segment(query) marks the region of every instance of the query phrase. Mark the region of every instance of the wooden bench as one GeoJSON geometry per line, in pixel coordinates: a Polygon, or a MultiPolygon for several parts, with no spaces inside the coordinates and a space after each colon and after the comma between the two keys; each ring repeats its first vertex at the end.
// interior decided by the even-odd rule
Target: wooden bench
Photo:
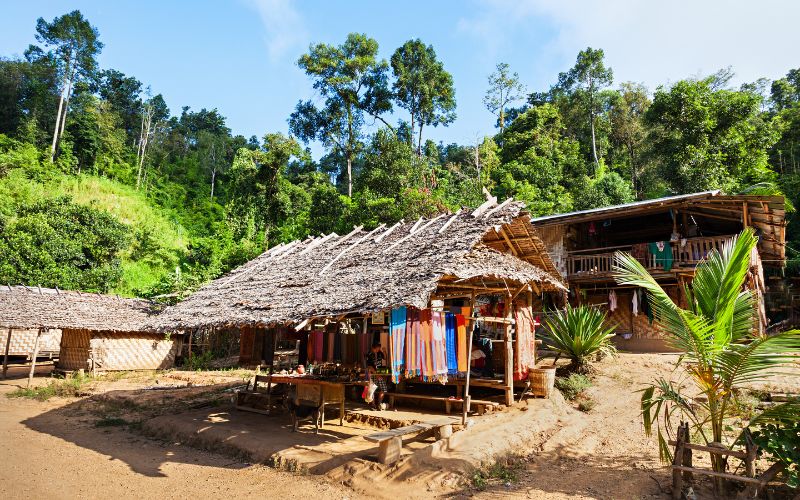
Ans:
{"type": "MultiPolygon", "coordinates": [[[[394,408],[396,400],[400,399],[422,401],[444,401],[446,414],[450,414],[453,404],[461,408],[464,403],[464,399],[456,399],[445,397],[399,393],[388,393],[390,408],[394,408]]],[[[479,415],[483,415],[487,409],[495,409],[499,407],[499,403],[490,401],[476,400],[471,400],[471,405],[474,405],[479,415]]]]}
{"type": "Polygon", "coordinates": [[[378,457],[379,462],[383,464],[391,464],[400,459],[402,451],[402,440],[403,436],[432,432],[438,440],[452,435],[452,424],[423,422],[398,428],[375,433],[364,436],[367,441],[378,443],[379,446],[378,457]]]}

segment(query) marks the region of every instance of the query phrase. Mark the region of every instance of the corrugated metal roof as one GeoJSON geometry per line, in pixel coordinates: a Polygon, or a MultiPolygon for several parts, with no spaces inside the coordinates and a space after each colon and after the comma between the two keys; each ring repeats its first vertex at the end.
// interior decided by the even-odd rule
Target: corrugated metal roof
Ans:
{"type": "Polygon", "coordinates": [[[717,196],[721,194],[721,190],[710,190],[702,192],[682,195],[678,195],[640,201],[623,204],[572,212],[559,214],[555,214],[531,219],[531,224],[536,225],[550,223],[576,217],[580,217],[590,215],[596,215],[601,216],[606,214],[633,208],[638,208],[645,207],[650,205],[654,206],[677,203],[717,196]]]}

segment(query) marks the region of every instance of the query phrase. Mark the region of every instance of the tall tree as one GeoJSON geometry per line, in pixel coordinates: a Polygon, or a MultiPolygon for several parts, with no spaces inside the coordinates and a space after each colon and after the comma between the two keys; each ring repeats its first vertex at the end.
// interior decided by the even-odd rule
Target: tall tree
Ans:
{"type": "Polygon", "coordinates": [[[711,189],[722,189],[733,192],[756,183],[773,180],[774,174],[769,167],[767,151],[778,140],[778,134],[773,125],[760,110],[761,96],[752,92],[723,88],[716,75],[698,80],[682,80],[667,88],[660,87],[655,93],[653,102],[645,114],[646,121],[651,130],[648,139],[651,154],[660,176],[675,193],[688,193],[711,189]]]}
{"type": "Polygon", "coordinates": [[[626,82],[621,85],[619,93],[612,103],[610,114],[612,128],[611,137],[616,146],[624,150],[628,158],[632,185],[634,192],[638,192],[637,179],[637,173],[640,168],[639,161],[639,155],[641,147],[646,135],[646,128],[644,122],[644,115],[651,104],[646,89],[643,85],[626,82]]]}
{"type": "Polygon", "coordinates": [[[604,53],[602,49],[593,49],[589,47],[579,53],[575,65],[569,71],[560,73],[556,88],[558,92],[571,93],[585,105],[591,133],[591,146],[592,158],[596,168],[599,168],[599,158],[597,153],[596,136],[596,117],[600,111],[600,100],[598,96],[601,91],[613,82],[613,74],[611,68],[606,68],[604,61],[604,53]]]}
{"type": "Polygon", "coordinates": [[[130,144],[134,144],[136,140],[136,130],[139,126],[142,107],[142,83],[134,77],[130,77],[119,71],[111,69],[102,71],[98,74],[98,92],[101,98],[109,102],[111,109],[119,115],[128,138],[130,144]]]}
{"type": "Polygon", "coordinates": [[[380,121],[391,128],[381,115],[392,110],[387,77],[388,65],[386,61],[377,59],[378,43],[364,34],[351,33],[342,45],[336,46],[321,44],[311,46],[309,52],[300,57],[298,64],[313,80],[313,88],[319,92],[325,101],[319,107],[311,101],[299,102],[289,120],[291,133],[305,142],[319,140],[325,147],[333,149],[346,159],[347,194],[352,197],[353,173],[353,160],[361,145],[361,130],[366,115],[380,121]]]}
{"type": "Polygon", "coordinates": [[[159,125],[169,117],[169,110],[161,94],[148,99],[142,104],[140,133],[137,145],[137,175],[136,188],[139,189],[143,179],[146,154],[151,140],[159,129],[159,125]]]}
{"type": "Polygon", "coordinates": [[[202,131],[198,137],[198,148],[201,161],[205,169],[210,175],[210,200],[213,201],[217,176],[225,171],[228,164],[226,151],[227,147],[227,137],[222,135],[216,135],[206,131],[202,131]]]}
{"type": "Polygon", "coordinates": [[[51,161],[56,151],[58,140],[63,133],[69,106],[69,101],[74,84],[78,81],[91,78],[97,67],[96,57],[104,46],[99,40],[98,31],[83,16],[80,11],[76,10],[56,18],[49,23],[42,18],[37,19],[36,40],[48,47],[52,47],[55,53],[62,79],[59,102],[51,149],[51,161]]]}
{"type": "Polygon", "coordinates": [[[393,88],[398,105],[408,111],[410,115],[411,136],[417,135],[416,153],[421,156],[423,131],[424,126],[447,125],[455,120],[456,102],[452,76],[444,68],[431,45],[425,45],[420,39],[408,41],[396,50],[391,58],[391,64],[395,78],[393,88]]]}
{"type": "Polygon", "coordinates": [[[507,108],[524,97],[525,89],[524,85],[519,81],[519,76],[517,72],[511,73],[508,63],[499,63],[496,67],[496,71],[488,77],[489,87],[483,101],[487,109],[492,113],[497,116],[501,137],[505,128],[505,124],[507,116],[507,108]]]}

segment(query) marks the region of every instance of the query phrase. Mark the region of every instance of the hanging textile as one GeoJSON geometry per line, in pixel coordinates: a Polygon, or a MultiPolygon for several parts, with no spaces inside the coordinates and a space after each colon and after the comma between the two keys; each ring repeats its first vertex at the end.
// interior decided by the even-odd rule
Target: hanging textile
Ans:
{"type": "Polygon", "coordinates": [[[639,310],[639,292],[638,290],[634,290],[632,296],[632,314],[634,317],[638,316],[639,310]]]}
{"type": "Polygon", "coordinates": [[[456,340],[456,316],[451,313],[447,313],[445,318],[446,322],[445,338],[446,342],[447,371],[448,375],[455,375],[458,371],[458,366],[456,340]]]}
{"type": "Polygon", "coordinates": [[[670,271],[673,263],[673,257],[670,243],[661,241],[661,242],[649,243],[649,250],[651,254],[655,256],[655,264],[663,267],[664,271],[670,271]]]}
{"type": "Polygon", "coordinates": [[[422,375],[425,380],[431,379],[435,374],[432,352],[432,313],[430,309],[420,310],[420,325],[421,341],[420,356],[422,375]]]}
{"type": "Polygon", "coordinates": [[[319,363],[324,361],[323,354],[324,346],[323,331],[318,330],[311,333],[314,335],[314,353],[313,357],[315,363],[319,363]]]}
{"type": "Polygon", "coordinates": [[[434,311],[432,315],[431,353],[433,365],[433,372],[435,376],[446,375],[447,371],[446,356],[444,351],[445,347],[445,316],[443,312],[434,311]]]}
{"type": "Polygon", "coordinates": [[[413,377],[417,375],[417,359],[415,324],[415,310],[412,308],[406,308],[406,331],[405,354],[405,373],[406,377],[413,377]]]}
{"type": "Polygon", "coordinates": [[[650,324],[653,324],[654,317],[651,303],[650,302],[650,298],[647,293],[641,292],[641,306],[642,312],[646,314],[646,315],[650,324]]]}
{"type": "Polygon", "coordinates": [[[457,370],[460,372],[466,372],[468,368],[468,352],[467,354],[468,343],[466,323],[466,318],[462,315],[456,315],[457,343],[457,370]]]}
{"type": "Polygon", "coordinates": [[[381,326],[381,330],[379,335],[381,347],[381,352],[383,352],[386,362],[386,366],[391,366],[392,362],[390,352],[390,339],[389,330],[384,330],[381,326]]]}
{"type": "Polygon", "coordinates": [[[617,306],[617,297],[615,291],[612,289],[609,293],[608,299],[609,305],[609,310],[612,312],[616,310],[617,306]]]}
{"type": "Polygon", "coordinates": [[[526,306],[517,306],[515,312],[516,336],[516,341],[514,375],[514,380],[524,380],[528,378],[528,373],[530,368],[535,368],[535,336],[533,330],[533,319],[530,307],[526,306]]]}
{"type": "Polygon", "coordinates": [[[391,338],[390,343],[391,375],[393,383],[399,383],[401,371],[403,368],[404,363],[407,311],[404,306],[392,310],[390,318],[390,334],[391,338]]]}

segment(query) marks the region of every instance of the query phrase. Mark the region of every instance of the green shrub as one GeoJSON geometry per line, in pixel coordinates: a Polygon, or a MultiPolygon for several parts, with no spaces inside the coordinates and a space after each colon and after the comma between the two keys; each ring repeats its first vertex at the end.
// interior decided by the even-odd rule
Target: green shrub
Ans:
{"type": "Polygon", "coordinates": [[[800,484],[800,422],[777,425],[773,423],[760,425],[752,434],[754,442],[759,446],[759,455],[766,455],[774,462],[782,462],[785,468],[783,473],[788,486],[796,489],[800,484]]]}
{"type": "Polygon", "coordinates": [[[210,363],[213,358],[213,354],[211,351],[207,351],[202,354],[198,355],[191,353],[186,360],[184,367],[191,371],[209,370],[210,363]]]}
{"type": "Polygon", "coordinates": [[[581,411],[587,413],[591,411],[596,405],[596,400],[590,397],[585,397],[580,400],[577,408],[581,411]]]}
{"type": "Polygon", "coordinates": [[[47,385],[33,388],[20,388],[6,395],[10,398],[16,398],[20,397],[34,399],[41,401],[45,401],[53,397],[75,397],[80,396],[83,392],[82,387],[91,380],[88,376],[75,376],[64,379],[53,379],[49,381],[47,385]]]}
{"type": "Polygon", "coordinates": [[[590,360],[599,356],[616,354],[616,350],[610,340],[614,336],[613,329],[605,326],[606,314],[593,306],[580,306],[574,308],[568,305],[566,309],[555,314],[546,320],[546,330],[544,341],[547,347],[567,357],[571,360],[570,368],[575,371],[582,372],[588,371],[590,360]]]}
{"type": "Polygon", "coordinates": [[[574,373],[566,377],[558,377],[555,381],[555,385],[564,396],[568,400],[572,401],[582,395],[585,390],[592,386],[592,381],[586,376],[578,373],[574,373]]]}

